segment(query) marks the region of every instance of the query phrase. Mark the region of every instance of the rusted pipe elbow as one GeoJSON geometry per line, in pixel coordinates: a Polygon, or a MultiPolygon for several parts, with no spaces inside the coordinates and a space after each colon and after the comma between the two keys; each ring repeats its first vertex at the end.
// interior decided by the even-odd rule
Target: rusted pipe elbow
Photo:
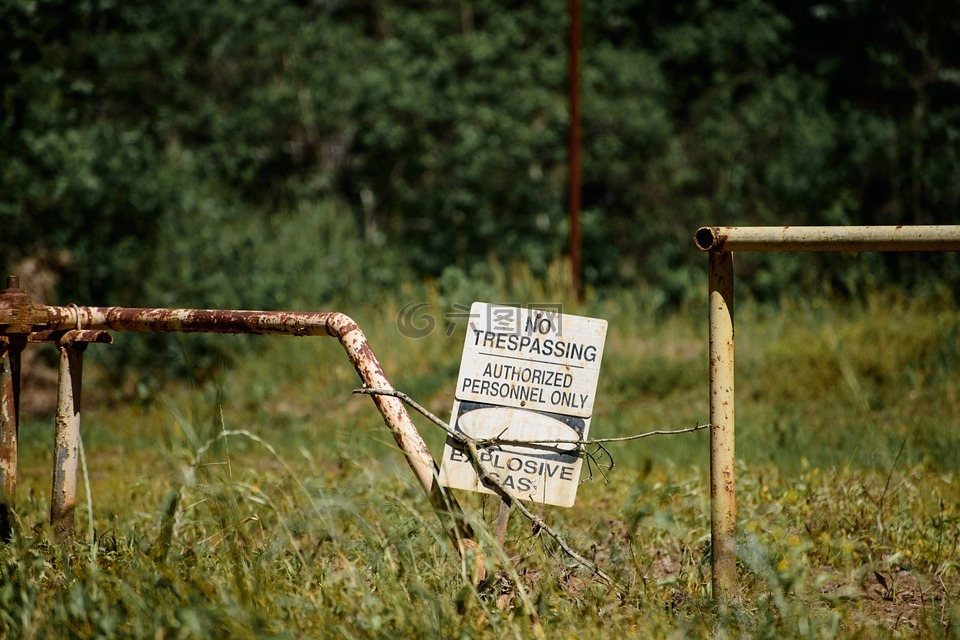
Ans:
{"type": "MultiPolygon", "coordinates": [[[[482,580],[483,568],[482,556],[475,541],[475,534],[465,519],[462,510],[455,498],[442,488],[438,483],[439,469],[427,446],[410,417],[402,401],[397,397],[381,394],[372,394],[372,398],[409,465],[427,494],[431,503],[442,517],[449,516],[448,532],[460,555],[474,554],[475,572],[482,580]]],[[[329,335],[339,340],[359,375],[364,386],[371,389],[394,390],[360,327],[347,314],[330,313],[326,321],[326,329],[329,335]]]]}
{"type": "MultiPolygon", "coordinates": [[[[438,468],[426,444],[413,423],[402,401],[395,397],[382,394],[373,394],[372,399],[382,415],[395,440],[424,489],[434,501],[439,490],[437,483],[438,468]]],[[[329,335],[338,338],[366,388],[386,390],[394,390],[361,329],[353,319],[343,313],[330,313],[326,321],[326,329],[329,335]]]]}

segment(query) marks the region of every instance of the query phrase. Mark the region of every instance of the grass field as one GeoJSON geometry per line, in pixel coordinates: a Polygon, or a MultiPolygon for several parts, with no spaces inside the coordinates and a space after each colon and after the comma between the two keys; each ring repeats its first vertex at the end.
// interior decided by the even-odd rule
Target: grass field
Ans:
{"type": "MultiPolygon", "coordinates": [[[[488,579],[475,586],[469,564],[458,557],[369,398],[350,395],[360,383],[336,341],[324,339],[274,338],[205,385],[171,385],[149,402],[119,401],[101,387],[94,361],[86,372],[83,426],[90,496],[81,488],[74,543],[56,544],[48,524],[53,420],[25,421],[21,428],[17,534],[0,552],[0,635],[7,638],[95,637],[578,637],[960,637],[960,311],[950,298],[918,301],[890,292],[852,303],[814,297],[761,306],[737,300],[738,603],[721,612],[710,598],[708,434],[704,431],[611,445],[615,467],[583,481],[573,509],[544,508],[541,513],[581,552],[617,579],[618,587],[603,586],[515,513],[502,551],[491,538],[497,502],[479,495],[457,494],[485,550],[488,579]]],[[[574,305],[557,293],[561,287],[527,278],[481,290],[412,289],[377,305],[343,310],[359,321],[392,382],[442,417],[450,411],[464,328],[445,336],[442,315],[453,303],[468,304],[475,299],[565,302],[565,311],[607,318],[610,326],[591,436],[610,437],[708,422],[706,306],[663,312],[638,294],[574,305]],[[395,322],[402,305],[419,299],[428,303],[440,326],[421,340],[402,337],[395,322]]],[[[444,435],[423,418],[414,418],[436,456],[444,435]]]]}

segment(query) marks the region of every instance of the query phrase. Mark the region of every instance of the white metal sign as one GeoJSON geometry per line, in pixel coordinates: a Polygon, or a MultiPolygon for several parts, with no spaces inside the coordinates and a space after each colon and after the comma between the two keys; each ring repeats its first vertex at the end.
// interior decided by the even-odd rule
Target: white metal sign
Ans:
{"type": "MultiPolygon", "coordinates": [[[[578,447],[568,441],[586,440],[593,410],[607,325],[606,320],[561,314],[558,306],[531,309],[475,302],[471,309],[450,425],[465,435],[480,439],[492,438],[511,441],[536,441],[540,444],[503,444],[479,449],[484,468],[520,499],[568,507],[574,504],[582,463],[578,447]]],[[[480,481],[466,453],[460,445],[448,437],[441,464],[440,483],[448,487],[491,493],[480,481]]]]}

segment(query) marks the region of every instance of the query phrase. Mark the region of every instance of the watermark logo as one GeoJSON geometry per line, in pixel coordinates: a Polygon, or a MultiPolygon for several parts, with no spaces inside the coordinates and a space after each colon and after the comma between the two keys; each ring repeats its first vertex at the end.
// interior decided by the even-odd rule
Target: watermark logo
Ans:
{"type": "Polygon", "coordinates": [[[412,302],[405,305],[398,314],[396,323],[399,332],[404,336],[408,338],[418,339],[423,338],[432,333],[436,325],[436,321],[432,314],[423,309],[428,309],[433,305],[423,302],[412,302]]]}
{"type": "Polygon", "coordinates": [[[424,338],[437,329],[439,323],[438,318],[442,316],[444,323],[444,335],[450,338],[462,323],[473,327],[481,319],[489,330],[498,333],[512,333],[521,334],[525,330],[521,323],[521,316],[525,308],[533,312],[532,323],[528,321],[526,329],[529,333],[531,326],[536,327],[548,326],[551,330],[560,333],[560,321],[563,312],[561,303],[508,303],[485,306],[486,319],[471,311],[471,306],[453,303],[449,309],[440,313],[430,302],[409,302],[401,308],[396,319],[396,325],[400,334],[407,338],[416,339],[424,338]]]}
{"type": "Polygon", "coordinates": [[[446,321],[445,337],[452,337],[459,320],[465,321],[470,325],[475,318],[475,314],[472,314],[470,307],[455,302],[452,306],[452,311],[448,311],[443,314],[446,321]]]}

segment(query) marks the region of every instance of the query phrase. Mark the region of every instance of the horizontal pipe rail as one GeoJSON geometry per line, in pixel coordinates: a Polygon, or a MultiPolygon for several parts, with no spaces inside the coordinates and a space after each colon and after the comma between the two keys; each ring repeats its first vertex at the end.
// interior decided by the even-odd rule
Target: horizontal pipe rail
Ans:
{"type": "Polygon", "coordinates": [[[702,251],[754,252],[759,251],[960,251],[960,225],[918,225],[914,226],[781,226],[759,227],[702,227],[696,230],[694,237],[695,244],[702,251]]]}
{"type": "Polygon", "coordinates": [[[221,310],[103,307],[47,306],[46,328],[53,330],[71,329],[79,325],[86,329],[140,332],[173,332],[309,336],[339,336],[340,329],[348,324],[356,327],[354,322],[342,314],[334,312],[241,311],[221,310]]]}

